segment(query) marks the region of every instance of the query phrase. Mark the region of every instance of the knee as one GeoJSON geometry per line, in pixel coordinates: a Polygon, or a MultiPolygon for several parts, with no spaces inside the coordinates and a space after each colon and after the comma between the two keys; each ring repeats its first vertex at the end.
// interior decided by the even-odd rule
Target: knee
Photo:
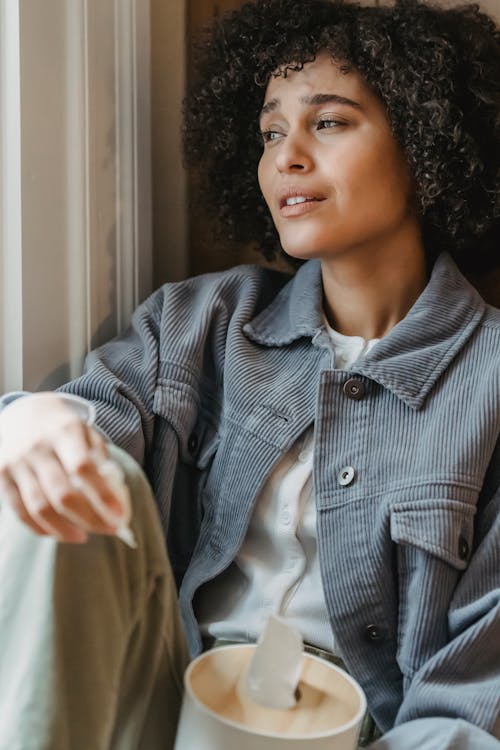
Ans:
{"type": "Polygon", "coordinates": [[[108,445],[110,458],[118,464],[123,473],[130,497],[131,511],[130,527],[136,539],[138,546],[147,551],[149,555],[158,561],[162,568],[166,563],[166,548],[159,515],[152,489],[141,467],[128,453],[114,445],[108,445]]]}

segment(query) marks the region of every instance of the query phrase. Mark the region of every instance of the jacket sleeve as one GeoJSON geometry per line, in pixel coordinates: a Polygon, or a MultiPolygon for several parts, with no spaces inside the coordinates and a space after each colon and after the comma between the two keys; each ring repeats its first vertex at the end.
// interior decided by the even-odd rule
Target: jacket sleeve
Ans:
{"type": "Polygon", "coordinates": [[[152,406],[157,378],[159,351],[159,330],[161,318],[163,295],[161,289],[145,301],[134,313],[130,327],[124,334],[92,352],[87,356],[83,375],[60,388],[61,392],[74,394],[92,402],[95,409],[95,424],[109,440],[124,449],[143,465],[148,447],[152,440],[153,422],[152,406]]]}
{"type": "MultiPolygon", "coordinates": [[[[500,747],[500,627],[500,486],[485,503],[480,500],[476,521],[476,535],[475,548],[467,568],[457,586],[449,608],[448,623],[449,638],[447,644],[422,665],[410,681],[396,719],[395,727],[371,746],[375,750],[460,750],[492,750],[500,747]]],[[[500,467],[495,463],[496,474],[500,467]]]]}
{"type": "Polygon", "coordinates": [[[500,742],[490,734],[467,722],[460,719],[437,717],[430,717],[413,720],[398,726],[391,730],[376,742],[370,745],[370,750],[499,750],[500,742]]]}

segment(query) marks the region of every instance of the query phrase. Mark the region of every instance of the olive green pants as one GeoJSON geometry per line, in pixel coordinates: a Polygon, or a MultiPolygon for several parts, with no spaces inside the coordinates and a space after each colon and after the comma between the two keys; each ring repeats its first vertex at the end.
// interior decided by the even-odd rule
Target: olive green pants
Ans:
{"type": "Polygon", "coordinates": [[[7,508],[0,508],[0,750],[167,750],[172,749],[182,694],[182,677],[188,656],[177,604],[177,597],[157,512],[148,483],[134,460],[111,446],[112,453],[123,468],[130,490],[133,512],[132,526],[139,548],[133,551],[115,537],[91,536],[85,545],[61,544],[52,539],[37,537],[18,521],[7,508]]]}
{"type": "MultiPolygon", "coordinates": [[[[34,535],[6,508],[0,508],[0,750],[172,750],[182,697],[182,677],[189,658],[179,614],[177,595],[151,490],[139,466],[126,454],[110,445],[111,454],[121,465],[130,491],[132,506],[132,528],[139,547],[135,551],[114,537],[91,536],[85,545],[62,544],[52,539],[34,535]]],[[[377,737],[370,728],[366,737],[359,738],[361,748],[377,737]]]]}

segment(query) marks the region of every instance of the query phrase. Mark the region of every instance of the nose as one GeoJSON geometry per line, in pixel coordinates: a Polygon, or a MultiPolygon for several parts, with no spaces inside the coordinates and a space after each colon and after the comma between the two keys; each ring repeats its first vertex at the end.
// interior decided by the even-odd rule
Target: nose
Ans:
{"type": "Polygon", "coordinates": [[[298,133],[289,132],[285,137],[276,151],[276,166],[279,172],[303,172],[308,171],[312,168],[313,160],[303,136],[298,133]]]}

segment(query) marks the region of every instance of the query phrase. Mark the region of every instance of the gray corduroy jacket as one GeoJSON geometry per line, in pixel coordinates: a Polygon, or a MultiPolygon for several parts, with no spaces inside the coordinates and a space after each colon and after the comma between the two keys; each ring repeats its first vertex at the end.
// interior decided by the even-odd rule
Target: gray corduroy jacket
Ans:
{"type": "Polygon", "coordinates": [[[130,331],[88,356],[85,375],[63,388],[95,402],[99,427],[144,465],[154,488],[174,569],[180,584],[180,602],[191,650],[198,653],[202,644],[191,604],[197,588],[229,566],[243,540],[260,488],[278,460],[313,422],[315,427],[314,485],[317,510],[317,536],[323,585],[331,624],[342,658],[366,692],[371,713],[386,735],[375,744],[377,748],[433,750],[498,747],[500,686],[499,547],[500,461],[500,311],[488,306],[462,276],[449,256],[443,254],[436,262],[429,283],[406,317],[368,354],[345,371],[335,370],[321,314],[322,287],[319,262],[309,261],[292,277],[252,266],[163,286],[136,311],[130,331]]]}

